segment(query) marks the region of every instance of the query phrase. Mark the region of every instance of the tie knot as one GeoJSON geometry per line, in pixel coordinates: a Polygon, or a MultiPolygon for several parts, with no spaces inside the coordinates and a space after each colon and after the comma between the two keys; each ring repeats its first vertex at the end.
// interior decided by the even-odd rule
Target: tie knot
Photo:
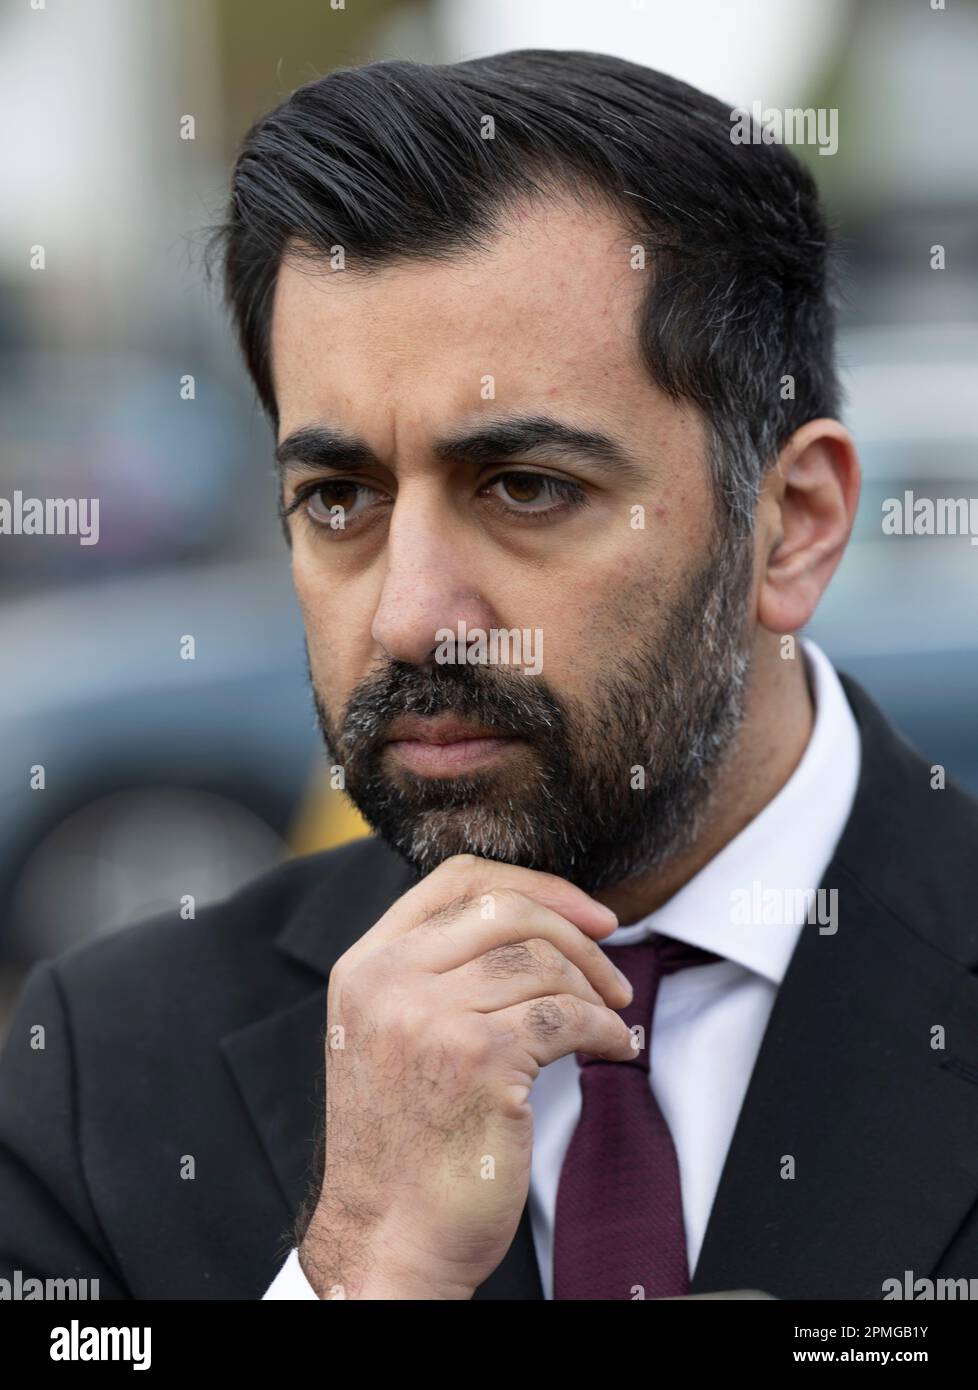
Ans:
{"type": "MultiPolygon", "coordinates": [[[[607,947],[607,953],[614,963],[626,976],[632,985],[637,1000],[641,993],[648,993],[650,984],[654,988],[662,977],[681,969],[716,962],[724,958],[715,953],[660,933],[654,933],[645,940],[628,945],[607,947]]],[[[655,1000],[649,997],[649,1008],[655,1000]]]]}
{"type": "MultiPolygon", "coordinates": [[[[721,961],[723,957],[711,951],[660,933],[650,936],[647,944],[652,948],[661,976],[679,969],[721,961]]],[[[640,946],[646,943],[636,943],[640,946]]]]}
{"type": "MultiPolygon", "coordinates": [[[[633,989],[632,1002],[618,1011],[629,1028],[650,1029],[659,983],[662,977],[685,968],[718,962],[725,957],[665,935],[657,933],[642,941],[627,945],[605,947],[608,956],[629,980],[633,989]]],[[[648,1071],[648,1038],[633,1062],[648,1071]]],[[[582,1067],[599,1060],[578,1053],[578,1060],[582,1067]]]]}

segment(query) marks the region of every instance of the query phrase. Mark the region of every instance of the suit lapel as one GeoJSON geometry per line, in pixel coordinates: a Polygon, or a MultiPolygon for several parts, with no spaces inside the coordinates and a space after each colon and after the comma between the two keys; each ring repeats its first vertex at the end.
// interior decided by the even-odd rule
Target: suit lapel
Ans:
{"type": "Polygon", "coordinates": [[[282,1196],[294,1222],[312,1179],[313,1147],[319,1121],[323,1071],[326,986],[323,981],[315,991],[293,1006],[275,1011],[252,1024],[222,1038],[221,1047],[270,1164],[282,1196]]]}
{"type": "Polygon", "coordinates": [[[839,891],[838,934],[820,937],[817,927],[806,927],[777,997],[728,1154],[692,1285],[692,1293],[751,1286],[784,1298],[881,1298],[884,1278],[901,1277],[905,1269],[931,1274],[978,1192],[978,1093],[964,1070],[950,1067],[947,1053],[931,1049],[931,1028],[940,1023],[978,1075],[974,1020],[978,1017],[978,983],[918,942],[837,865],[824,881],[839,891]],[[780,1176],[787,1155],[794,1159],[795,1177],[780,1176]]]}
{"type": "Polygon", "coordinates": [[[978,982],[951,950],[973,951],[973,938],[951,926],[973,910],[973,895],[963,893],[958,858],[942,881],[941,852],[947,844],[940,818],[954,813],[929,786],[927,766],[889,727],[857,685],[842,678],[861,727],[863,754],[860,783],[852,814],[822,884],[838,890],[838,930],[833,936],[806,925],[778,993],[726,1160],[690,1292],[751,1287],[785,1298],[881,1298],[884,1278],[932,1273],[978,1193],[974,1156],[978,1150],[978,982]],[[932,1049],[932,1029],[944,1026],[947,1050],[932,1049]],[[787,1156],[794,1160],[795,1177],[781,1177],[787,1156]],[[947,923],[942,941],[934,924],[947,923]]]}

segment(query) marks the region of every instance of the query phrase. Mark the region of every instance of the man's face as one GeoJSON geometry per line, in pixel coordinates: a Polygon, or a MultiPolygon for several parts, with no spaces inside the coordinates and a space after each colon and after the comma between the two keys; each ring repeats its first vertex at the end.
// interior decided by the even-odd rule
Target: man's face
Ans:
{"type": "Polygon", "coordinates": [[[704,423],[694,409],[676,405],[654,386],[638,356],[636,315],[649,273],[630,268],[629,239],[612,213],[571,204],[515,212],[486,254],[436,263],[401,263],[360,276],[304,262],[281,266],[273,308],[272,354],[281,446],[298,430],[326,427],[358,447],[317,462],[314,451],[284,450],[283,494],[317,711],[330,754],[345,770],[347,791],[369,822],[423,873],[463,850],[560,874],[592,892],[660,863],[692,840],[717,769],[741,721],[750,638],[752,556],[718,537],[704,423]],[[460,625],[486,633],[486,650],[443,642],[460,625]],[[493,635],[516,631],[524,647],[493,647],[493,635]],[[493,736],[444,744],[466,732],[493,736]],[[573,434],[604,437],[604,448],[573,434]]]}

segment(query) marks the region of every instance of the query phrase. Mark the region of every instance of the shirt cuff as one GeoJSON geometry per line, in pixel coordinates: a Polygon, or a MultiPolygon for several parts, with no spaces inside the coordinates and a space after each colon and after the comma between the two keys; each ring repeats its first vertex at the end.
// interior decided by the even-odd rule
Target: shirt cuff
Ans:
{"type": "Polygon", "coordinates": [[[312,1299],[318,1301],[318,1297],[305,1275],[300,1264],[297,1248],[293,1248],[287,1259],[260,1301],[271,1300],[293,1300],[312,1299]]]}

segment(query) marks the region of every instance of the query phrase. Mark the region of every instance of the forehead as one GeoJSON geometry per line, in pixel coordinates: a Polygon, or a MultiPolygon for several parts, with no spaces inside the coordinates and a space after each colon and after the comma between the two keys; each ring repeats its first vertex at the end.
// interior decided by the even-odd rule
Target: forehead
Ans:
{"type": "Polygon", "coordinates": [[[638,357],[636,312],[645,291],[647,271],[631,268],[631,237],[613,210],[573,202],[521,205],[506,214],[486,251],[437,262],[402,261],[365,273],[331,270],[326,261],[284,260],[279,271],[273,305],[271,340],[273,383],[283,425],[311,415],[345,413],[359,401],[383,392],[388,400],[455,402],[462,410],[485,399],[485,379],[490,376],[495,400],[514,406],[556,395],[609,410],[633,408],[635,395],[647,397],[653,386],[638,357]]]}

